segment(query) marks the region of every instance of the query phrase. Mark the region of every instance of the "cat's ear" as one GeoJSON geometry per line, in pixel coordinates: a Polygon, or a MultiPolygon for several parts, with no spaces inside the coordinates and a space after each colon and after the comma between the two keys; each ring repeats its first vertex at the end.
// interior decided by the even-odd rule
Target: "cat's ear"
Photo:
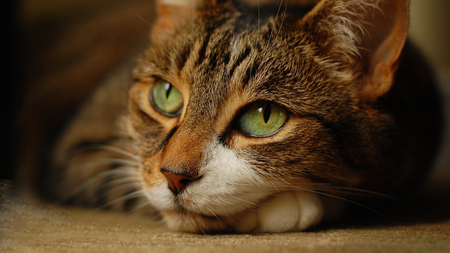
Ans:
{"type": "Polygon", "coordinates": [[[355,59],[363,65],[358,65],[364,72],[364,80],[360,92],[361,98],[369,100],[374,100],[388,92],[392,85],[399,58],[406,39],[409,23],[409,0],[323,0],[304,18],[303,22],[316,22],[322,31],[332,35],[333,38],[327,48],[338,58],[344,58],[355,59]]]}

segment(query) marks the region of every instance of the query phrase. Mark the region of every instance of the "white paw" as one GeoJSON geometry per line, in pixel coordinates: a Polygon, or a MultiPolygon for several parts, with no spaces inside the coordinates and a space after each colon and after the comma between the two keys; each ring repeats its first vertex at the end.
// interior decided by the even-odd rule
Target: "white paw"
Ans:
{"type": "Polygon", "coordinates": [[[324,209],[322,201],[317,194],[309,192],[303,191],[296,191],[295,194],[296,195],[300,210],[299,216],[299,220],[296,231],[303,230],[317,224],[323,219],[324,209]]]}
{"type": "Polygon", "coordinates": [[[324,211],[323,205],[321,199],[314,193],[303,191],[290,191],[274,195],[265,202],[261,204],[260,208],[255,211],[248,212],[239,217],[239,220],[234,227],[237,232],[277,232],[300,231],[308,228],[318,223],[322,220],[324,211]]]}
{"type": "Polygon", "coordinates": [[[294,192],[286,192],[284,193],[278,194],[272,197],[266,202],[262,204],[257,214],[259,222],[259,226],[258,230],[262,232],[283,232],[292,230],[298,221],[299,220],[300,210],[298,202],[294,192]]]}

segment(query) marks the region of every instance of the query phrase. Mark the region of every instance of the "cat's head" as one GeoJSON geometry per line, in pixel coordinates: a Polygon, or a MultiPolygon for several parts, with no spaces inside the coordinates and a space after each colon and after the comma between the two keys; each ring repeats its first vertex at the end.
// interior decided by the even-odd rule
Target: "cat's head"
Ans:
{"type": "Polygon", "coordinates": [[[370,181],[382,174],[386,177],[377,184],[388,188],[390,175],[400,174],[388,160],[397,155],[395,139],[389,139],[388,133],[396,132],[393,116],[378,101],[390,90],[400,53],[405,41],[408,24],[408,1],[352,0],[297,1],[293,3],[251,0],[247,1],[214,0],[194,1],[171,0],[158,0],[160,16],[152,32],[150,46],[134,72],[135,81],[130,92],[130,112],[128,130],[137,146],[138,154],[145,166],[141,168],[147,195],[152,205],[159,209],[168,225],[175,229],[193,231],[226,229],[242,215],[261,206],[267,198],[279,192],[295,190],[326,192],[336,194],[344,187],[375,189],[370,181]],[[393,147],[386,147],[387,140],[393,147]]]}

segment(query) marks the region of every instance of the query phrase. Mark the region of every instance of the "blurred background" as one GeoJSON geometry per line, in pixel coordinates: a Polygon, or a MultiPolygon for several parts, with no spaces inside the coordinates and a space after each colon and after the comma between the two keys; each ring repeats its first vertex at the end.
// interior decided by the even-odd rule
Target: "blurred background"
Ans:
{"type": "MultiPolygon", "coordinates": [[[[11,134],[4,135],[2,142],[16,144],[25,139],[31,141],[21,150],[19,160],[26,160],[29,165],[38,161],[34,158],[26,156],[28,150],[36,149],[44,141],[37,138],[39,131],[51,131],[50,126],[63,119],[76,105],[95,85],[102,78],[104,73],[118,64],[132,51],[139,42],[144,41],[155,15],[152,0],[17,0],[15,1],[3,1],[2,16],[3,35],[2,40],[8,45],[3,47],[3,69],[5,80],[2,98],[5,104],[4,122],[3,126],[9,134],[18,130],[16,125],[10,123],[24,105],[32,110],[20,117],[21,125],[26,125],[27,133],[13,138],[11,134]],[[24,94],[24,83],[29,85],[24,94]],[[40,117],[29,117],[31,113],[40,117]],[[51,97],[51,101],[44,98],[51,97]]],[[[411,0],[411,22],[410,37],[421,48],[435,71],[441,87],[448,116],[450,111],[450,0],[411,0]]],[[[450,131],[447,131],[444,144],[433,179],[442,181],[445,177],[450,178],[450,131]]],[[[6,166],[0,172],[0,178],[11,178],[13,174],[8,168],[12,168],[12,163],[8,163],[14,155],[11,151],[3,152],[6,166]]]]}
{"type": "Polygon", "coordinates": [[[434,69],[435,73],[440,85],[446,111],[447,119],[446,130],[440,155],[436,164],[436,168],[430,179],[430,183],[435,187],[443,187],[448,186],[450,179],[450,0],[411,0],[410,31],[410,37],[415,44],[421,49],[434,69]]]}
{"type": "Polygon", "coordinates": [[[439,77],[448,84],[450,77],[450,1],[446,0],[411,0],[411,19],[410,36],[415,43],[420,47],[430,61],[439,77]]]}

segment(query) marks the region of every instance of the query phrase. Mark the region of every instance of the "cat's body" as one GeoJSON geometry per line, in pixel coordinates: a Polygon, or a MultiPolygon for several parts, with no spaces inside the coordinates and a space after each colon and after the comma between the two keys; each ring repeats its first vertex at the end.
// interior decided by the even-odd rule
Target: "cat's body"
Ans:
{"type": "Polygon", "coordinates": [[[172,229],[190,231],[282,232],[302,230],[320,222],[324,216],[335,216],[343,208],[322,196],[330,196],[360,201],[354,196],[365,195],[406,193],[415,188],[431,166],[440,139],[441,115],[439,97],[428,69],[412,46],[405,42],[408,20],[408,1],[321,1],[315,7],[308,4],[314,1],[302,1],[290,6],[281,5],[259,6],[253,2],[224,1],[218,0],[201,2],[161,1],[159,5],[161,16],[152,33],[150,47],[139,61],[132,75],[128,64],[110,76],[83,106],[78,114],[63,132],[49,157],[50,166],[41,172],[40,187],[46,196],[63,202],[145,213],[162,218],[172,229]],[[164,96],[158,97],[161,89],[164,96]]]}

